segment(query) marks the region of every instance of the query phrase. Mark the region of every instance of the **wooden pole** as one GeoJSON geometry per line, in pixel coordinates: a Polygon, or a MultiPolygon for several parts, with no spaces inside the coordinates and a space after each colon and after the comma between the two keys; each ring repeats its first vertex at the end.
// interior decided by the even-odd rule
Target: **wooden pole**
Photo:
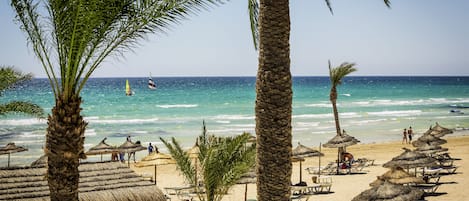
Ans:
{"type": "Polygon", "coordinates": [[[157,176],[157,166],[155,163],[154,168],[154,173],[155,177],[154,180],[154,184],[157,185],[157,180],[156,182],[157,176]]]}
{"type": "Polygon", "coordinates": [[[11,166],[10,165],[10,153],[8,153],[8,163],[7,167],[11,166]]]}
{"type": "Polygon", "coordinates": [[[319,166],[318,179],[320,177],[321,173],[321,142],[319,145],[319,153],[320,151],[319,158],[319,166]]]}

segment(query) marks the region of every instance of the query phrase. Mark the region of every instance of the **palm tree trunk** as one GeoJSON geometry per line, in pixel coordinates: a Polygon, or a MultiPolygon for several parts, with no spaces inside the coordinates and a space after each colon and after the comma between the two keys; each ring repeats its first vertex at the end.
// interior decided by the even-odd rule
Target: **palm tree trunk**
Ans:
{"type": "Polygon", "coordinates": [[[61,96],[57,97],[56,104],[48,118],[48,124],[46,142],[46,153],[48,157],[48,169],[47,176],[49,187],[51,201],[68,200],[78,201],[78,192],[79,174],[78,167],[80,158],[85,158],[83,146],[84,142],[84,134],[87,123],[85,122],[80,114],[81,108],[80,109],[81,99],[79,96],[75,95],[65,101],[61,96]]]}
{"type": "Polygon", "coordinates": [[[260,38],[259,55],[259,64],[256,85],[256,103],[255,107],[256,121],[257,149],[257,197],[259,201],[266,201],[289,200],[290,196],[291,175],[292,169],[291,159],[292,149],[291,141],[292,83],[290,69],[290,52],[289,41],[290,27],[289,4],[289,0],[260,0],[259,29],[260,38]]]}
{"type": "Polygon", "coordinates": [[[336,105],[337,97],[337,91],[335,86],[334,85],[331,89],[330,96],[330,100],[332,104],[334,117],[335,122],[336,130],[337,135],[341,135],[341,130],[339,121],[339,117],[338,110],[336,105]]]}

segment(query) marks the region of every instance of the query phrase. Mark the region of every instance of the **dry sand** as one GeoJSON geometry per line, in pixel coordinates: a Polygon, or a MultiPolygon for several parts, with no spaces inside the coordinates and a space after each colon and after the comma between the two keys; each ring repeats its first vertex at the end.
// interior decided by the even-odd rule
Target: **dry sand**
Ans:
{"type": "MultiPolygon", "coordinates": [[[[361,144],[348,147],[347,151],[354,154],[355,158],[362,158],[375,159],[375,165],[364,168],[365,174],[342,175],[332,176],[333,182],[332,189],[332,193],[312,195],[309,200],[322,201],[330,200],[339,201],[348,201],[363,191],[370,188],[368,184],[376,179],[376,177],[385,173],[388,169],[380,166],[403,152],[402,147],[413,148],[411,145],[396,141],[397,142],[369,144],[361,144]]],[[[427,196],[426,200],[430,201],[443,200],[450,201],[467,200],[467,195],[465,191],[469,185],[469,177],[465,176],[469,173],[468,167],[469,155],[469,136],[460,136],[458,137],[443,137],[449,141],[443,147],[449,148],[449,152],[452,157],[463,159],[455,161],[454,165],[459,166],[455,174],[442,176],[440,180],[441,185],[437,191],[439,196],[427,196]]],[[[157,185],[164,191],[165,187],[185,186],[183,178],[177,169],[175,165],[158,166],[157,185]]],[[[225,201],[240,201],[244,200],[244,185],[235,185],[224,198],[225,201]]],[[[337,156],[337,149],[322,148],[322,152],[326,155],[320,159],[323,166],[328,162],[335,161],[337,156]]],[[[299,179],[299,163],[293,163],[292,183],[298,183],[299,179]]],[[[145,167],[143,168],[132,168],[140,174],[154,175],[154,167],[145,167]]],[[[318,158],[309,158],[303,163],[303,167],[318,167],[318,158]]],[[[256,199],[256,188],[255,184],[248,184],[248,199],[256,199]]],[[[311,176],[307,171],[303,170],[303,180],[310,184],[312,183],[311,176]]],[[[172,200],[178,200],[176,197],[172,200]]]]}

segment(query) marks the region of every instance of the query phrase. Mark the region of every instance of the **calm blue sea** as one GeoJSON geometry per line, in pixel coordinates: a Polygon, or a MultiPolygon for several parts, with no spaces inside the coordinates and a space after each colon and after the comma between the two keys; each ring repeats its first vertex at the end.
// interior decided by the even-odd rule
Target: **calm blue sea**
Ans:
{"type": "MultiPolygon", "coordinates": [[[[135,92],[134,96],[125,96],[125,78],[91,78],[82,93],[83,101],[83,115],[89,123],[86,132],[85,149],[93,146],[106,136],[109,144],[118,145],[124,142],[127,135],[131,135],[134,141],[139,140],[145,145],[151,142],[160,146],[161,150],[165,151],[158,137],[168,138],[175,137],[185,146],[189,147],[193,145],[195,137],[201,133],[202,120],[205,120],[209,134],[219,135],[233,135],[249,132],[254,134],[255,122],[254,113],[255,91],[255,77],[163,77],[155,79],[158,89],[150,91],[147,87],[147,78],[128,78],[130,84],[135,92]]],[[[364,143],[400,140],[402,128],[412,126],[417,133],[424,133],[432,123],[438,122],[448,128],[464,129],[469,127],[469,77],[347,77],[339,88],[338,106],[342,128],[364,143]],[[449,112],[457,109],[460,112],[449,112]]],[[[335,128],[329,96],[330,85],[328,77],[294,77],[293,118],[293,145],[301,140],[303,145],[318,146],[320,142],[324,143],[335,135],[335,128]]],[[[41,148],[45,142],[46,121],[23,115],[0,116],[0,147],[10,142],[28,147],[30,151],[12,155],[13,164],[29,164],[41,155],[41,148]]],[[[47,79],[36,79],[5,92],[0,98],[0,103],[12,100],[24,100],[37,103],[49,113],[54,103],[53,95],[47,79]]],[[[0,157],[1,163],[6,162],[6,157],[0,157]]],[[[144,156],[145,152],[136,155],[144,156]]]]}

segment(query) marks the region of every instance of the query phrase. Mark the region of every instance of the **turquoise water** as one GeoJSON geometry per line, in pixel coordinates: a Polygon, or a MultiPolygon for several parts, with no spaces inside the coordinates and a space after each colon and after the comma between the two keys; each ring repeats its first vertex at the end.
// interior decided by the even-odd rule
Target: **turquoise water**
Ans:
{"type": "MultiPolygon", "coordinates": [[[[127,135],[131,135],[133,140],[139,140],[145,145],[151,142],[158,145],[164,150],[158,137],[168,138],[175,137],[185,146],[189,147],[193,145],[195,137],[201,133],[202,120],[205,120],[209,134],[219,135],[235,135],[244,132],[254,133],[255,123],[254,113],[255,91],[255,77],[185,77],[171,78],[154,78],[158,86],[158,90],[148,90],[147,85],[147,78],[129,78],[129,82],[135,92],[135,96],[125,96],[125,78],[91,78],[82,93],[83,101],[83,115],[89,123],[86,131],[85,149],[95,145],[106,136],[109,144],[118,145],[124,142],[127,135]]],[[[347,77],[339,88],[338,108],[340,113],[341,127],[364,143],[378,142],[401,139],[401,129],[412,126],[417,133],[424,133],[432,123],[438,122],[445,127],[461,129],[469,128],[469,107],[469,87],[469,77],[347,77]],[[450,110],[460,110],[462,113],[451,113],[450,110]]],[[[329,77],[294,77],[293,118],[293,145],[301,140],[302,144],[313,146],[323,143],[335,135],[335,126],[329,96],[329,77]]],[[[22,115],[10,115],[0,117],[0,146],[12,141],[19,145],[28,147],[30,151],[12,155],[13,164],[28,164],[40,156],[45,140],[46,121],[22,115]]],[[[40,104],[48,113],[54,104],[48,80],[44,79],[36,79],[6,92],[0,99],[0,103],[12,100],[25,100],[40,104]]],[[[136,157],[143,156],[145,152],[139,152],[136,157]]],[[[0,161],[6,161],[6,157],[0,157],[0,161]]]]}

